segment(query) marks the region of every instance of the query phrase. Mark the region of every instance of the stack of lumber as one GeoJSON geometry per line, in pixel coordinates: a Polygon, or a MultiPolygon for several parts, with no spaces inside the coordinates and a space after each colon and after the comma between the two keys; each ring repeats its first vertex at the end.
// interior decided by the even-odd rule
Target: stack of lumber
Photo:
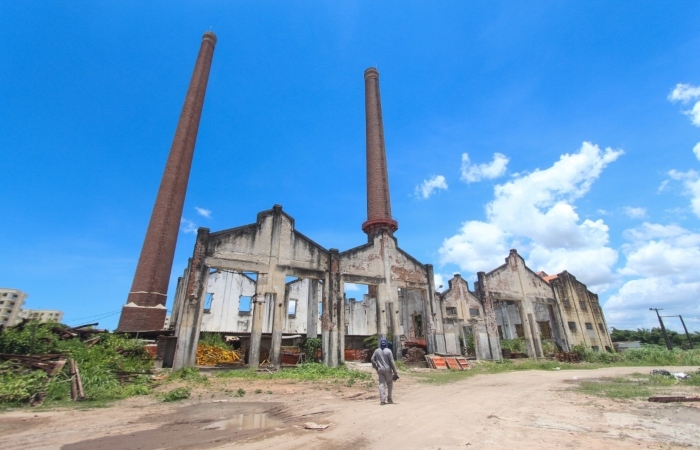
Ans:
{"type": "Polygon", "coordinates": [[[216,346],[209,346],[201,344],[197,347],[196,365],[211,366],[222,364],[241,363],[241,358],[235,351],[226,349],[216,346]]]}

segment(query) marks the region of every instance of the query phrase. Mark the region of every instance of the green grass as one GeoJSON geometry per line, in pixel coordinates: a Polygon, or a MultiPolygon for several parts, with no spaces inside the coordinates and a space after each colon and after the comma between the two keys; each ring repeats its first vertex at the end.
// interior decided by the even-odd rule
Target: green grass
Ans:
{"type": "Polygon", "coordinates": [[[602,378],[599,380],[581,382],[577,388],[578,391],[584,394],[607,398],[620,399],[628,399],[648,397],[659,393],[665,388],[676,385],[686,385],[685,381],[677,382],[674,378],[657,375],[647,375],[636,373],[626,377],[602,378]]]}
{"type": "Polygon", "coordinates": [[[166,402],[171,402],[183,400],[189,398],[191,394],[190,388],[180,387],[171,390],[161,396],[161,401],[166,402]]]}
{"type": "Polygon", "coordinates": [[[231,378],[255,380],[269,380],[269,379],[298,381],[307,382],[332,382],[343,383],[351,385],[358,381],[367,381],[371,380],[370,374],[363,372],[351,370],[344,366],[331,368],[319,363],[308,363],[299,365],[294,368],[286,369],[277,372],[269,373],[261,373],[251,370],[233,370],[221,372],[216,375],[219,378],[231,378]]]}

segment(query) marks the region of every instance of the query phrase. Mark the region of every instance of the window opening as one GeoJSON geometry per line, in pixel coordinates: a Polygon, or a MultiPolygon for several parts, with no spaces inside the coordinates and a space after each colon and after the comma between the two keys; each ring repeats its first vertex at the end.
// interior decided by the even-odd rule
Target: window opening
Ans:
{"type": "Polygon", "coordinates": [[[480,312],[478,308],[469,308],[469,312],[471,317],[475,317],[480,316],[480,312]]]}
{"type": "Polygon", "coordinates": [[[291,317],[296,317],[297,301],[298,303],[297,299],[291,299],[289,300],[288,311],[288,316],[291,317]]]}
{"type": "Polygon", "coordinates": [[[252,296],[240,296],[239,301],[239,314],[242,315],[249,315],[251,311],[252,296]]]}
{"type": "Polygon", "coordinates": [[[572,332],[576,332],[576,323],[574,322],[568,322],[568,326],[569,328],[572,332]]]}

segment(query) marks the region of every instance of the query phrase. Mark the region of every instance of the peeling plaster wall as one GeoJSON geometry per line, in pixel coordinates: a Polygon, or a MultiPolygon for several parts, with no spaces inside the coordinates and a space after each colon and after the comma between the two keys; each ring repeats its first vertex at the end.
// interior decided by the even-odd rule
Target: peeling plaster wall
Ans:
{"type": "Polygon", "coordinates": [[[591,350],[605,351],[607,347],[613,349],[612,342],[606,322],[596,294],[589,291],[586,286],[569,273],[565,271],[551,278],[549,282],[561,307],[565,332],[571,346],[582,344],[591,350]],[[575,331],[571,329],[570,323],[574,324],[575,331]],[[592,329],[587,328],[588,323],[592,329]]]}
{"type": "Polygon", "coordinates": [[[252,325],[252,311],[240,311],[240,303],[241,297],[254,297],[256,290],[255,281],[243,274],[235,272],[220,270],[209,275],[206,293],[212,296],[211,304],[209,309],[205,306],[201,329],[204,332],[217,332],[250,333],[252,325]]]}
{"type": "Polygon", "coordinates": [[[371,298],[366,293],[360,301],[352,298],[346,300],[345,305],[346,312],[345,319],[346,335],[358,335],[367,336],[377,334],[377,322],[376,318],[377,308],[377,302],[376,298],[371,298]]]}
{"type": "MultiPolygon", "coordinates": [[[[543,356],[541,342],[542,338],[538,321],[548,321],[554,336],[558,336],[557,342],[564,350],[568,348],[567,342],[561,338],[564,334],[562,319],[549,315],[549,305],[558,309],[553,290],[547,282],[528,268],[516,250],[511,250],[503,265],[484,275],[483,284],[485,309],[489,315],[492,309],[497,326],[501,325],[505,338],[515,337],[515,324],[521,325],[526,344],[528,356],[537,357],[543,356]],[[503,305],[506,301],[514,303],[506,307],[505,315],[503,305]]],[[[491,332],[489,336],[493,339],[500,339],[491,332]]]]}
{"type": "Polygon", "coordinates": [[[453,278],[448,281],[448,289],[440,294],[440,305],[443,315],[446,349],[448,353],[461,353],[461,347],[460,336],[466,342],[470,331],[474,336],[474,346],[477,359],[490,359],[490,353],[488,349],[488,343],[483,306],[475,294],[469,290],[468,283],[459,274],[455,274],[453,278]],[[477,314],[472,315],[470,310],[476,310],[477,314]]]}

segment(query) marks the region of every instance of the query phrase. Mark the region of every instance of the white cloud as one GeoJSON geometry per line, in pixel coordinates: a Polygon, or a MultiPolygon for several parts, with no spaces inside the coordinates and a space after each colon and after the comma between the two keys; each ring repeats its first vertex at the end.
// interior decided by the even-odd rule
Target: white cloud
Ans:
{"type": "Polygon", "coordinates": [[[579,150],[572,154],[565,154],[549,168],[515,176],[513,180],[494,186],[494,198],[486,207],[487,221],[466,221],[458,234],[444,240],[439,252],[441,264],[454,263],[464,270],[474,272],[491,270],[502,263],[510,248],[517,248],[522,255],[528,254],[531,268],[552,273],[567,269],[583,282],[593,284],[588,288],[605,287],[615,278],[611,268],[617,260],[617,252],[608,246],[609,238],[607,225],[601,220],[580,219],[575,210],[574,202],[586,194],[607,165],[623,154],[622,150],[607,149],[603,151],[597,146],[585,141],[579,150]]]}
{"type": "Polygon", "coordinates": [[[206,218],[210,218],[211,216],[212,211],[204,208],[202,208],[195,206],[195,209],[198,214],[206,218]]]}
{"type": "Polygon", "coordinates": [[[446,182],[445,177],[441,175],[437,175],[427,180],[424,180],[423,183],[415,188],[415,192],[416,196],[420,198],[427,199],[438,189],[447,190],[448,186],[446,182]]]}
{"type": "Polygon", "coordinates": [[[695,154],[697,159],[700,160],[700,142],[699,142],[694,146],[693,151],[694,155],[695,154]]]}
{"type": "Polygon", "coordinates": [[[658,326],[655,315],[647,310],[651,307],[664,308],[667,314],[684,314],[689,316],[700,314],[700,305],[697,301],[697,294],[700,290],[700,273],[696,270],[700,262],[700,235],[676,225],[668,225],[645,223],[640,226],[624,231],[624,237],[629,241],[623,248],[627,258],[626,265],[619,272],[624,275],[637,278],[626,281],[619,290],[605,303],[605,310],[610,324],[619,328],[637,327],[639,323],[645,323],[647,327],[658,326]]]}
{"type": "Polygon", "coordinates": [[[671,102],[681,101],[681,102],[685,103],[696,98],[700,98],[700,87],[694,86],[688,84],[678,83],[669,95],[668,98],[671,102]]]}
{"type": "Polygon", "coordinates": [[[623,208],[624,213],[629,217],[635,219],[640,219],[645,217],[646,215],[646,208],[640,207],[629,207],[629,206],[623,208]]]}
{"type": "Polygon", "coordinates": [[[461,180],[465,181],[468,183],[477,182],[483,179],[493,179],[501,176],[505,174],[509,160],[509,158],[500,153],[496,153],[493,155],[493,159],[492,163],[476,165],[471,163],[468,153],[462,153],[461,172],[461,180]]]}
{"type": "Polygon", "coordinates": [[[344,291],[348,292],[349,291],[360,291],[360,286],[356,284],[352,283],[344,283],[344,291]]]}
{"type": "MultiPolygon", "coordinates": [[[[696,99],[700,99],[700,87],[687,84],[677,84],[676,86],[668,97],[671,102],[675,102],[679,101],[683,103],[687,103],[696,99]]],[[[694,125],[700,127],[700,101],[696,101],[690,110],[684,110],[684,114],[688,115],[694,125]]]]}
{"type": "Polygon", "coordinates": [[[189,233],[196,234],[197,232],[197,225],[193,222],[183,217],[181,219],[181,231],[185,233],[189,233]]]}
{"type": "Polygon", "coordinates": [[[700,174],[694,170],[690,170],[686,172],[682,172],[674,170],[667,172],[671,179],[683,182],[684,190],[684,195],[691,197],[691,206],[694,213],[697,217],[700,217],[700,174]]]}

